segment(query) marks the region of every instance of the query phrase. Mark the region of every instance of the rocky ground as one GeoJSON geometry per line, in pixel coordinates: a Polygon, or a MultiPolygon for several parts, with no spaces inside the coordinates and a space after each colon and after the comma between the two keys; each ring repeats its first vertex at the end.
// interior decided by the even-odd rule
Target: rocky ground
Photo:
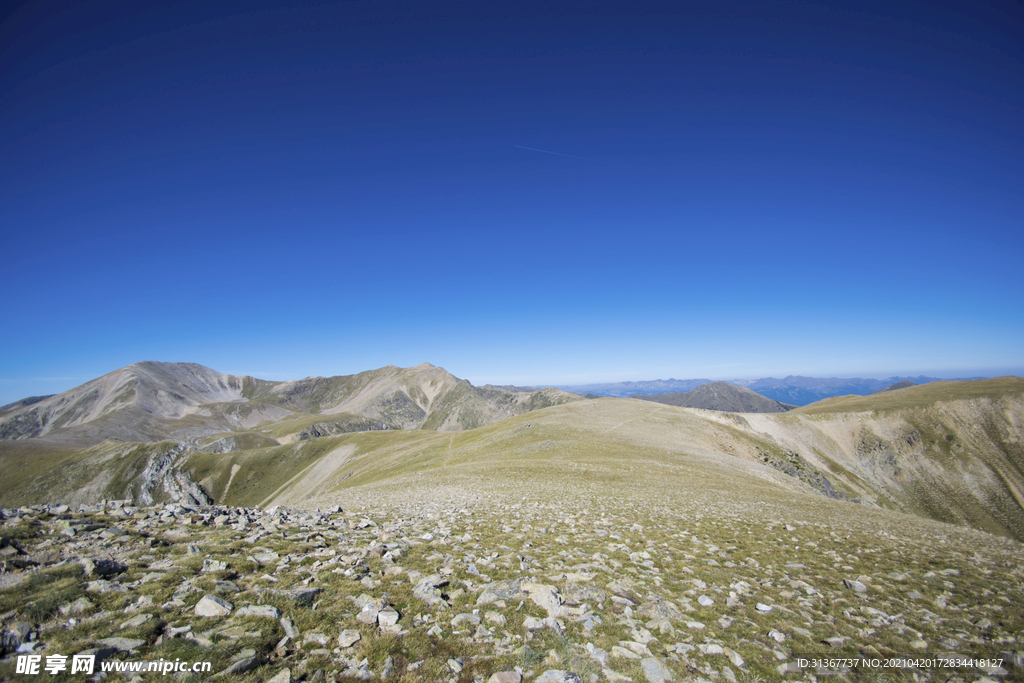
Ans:
{"type": "MultiPolygon", "coordinates": [[[[599,499],[470,494],[456,486],[357,496],[317,511],[182,506],[136,508],[117,501],[73,511],[66,506],[37,506],[3,510],[0,593],[3,680],[84,680],[83,674],[28,676],[15,673],[15,653],[95,653],[100,659],[212,661],[214,671],[242,681],[363,680],[556,683],[570,681],[861,681],[857,674],[829,675],[794,665],[798,655],[868,656],[958,654],[1001,658],[1002,665],[953,669],[871,670],[872,680],[943,681],[1016,680],[1024,679],[1024,551],[1019,543],[983,533],[904,516],[901,525],[841,503],[831,518],[804,508],[719,500],[686,506],[643,500],[643,496],[599,499]]],[[[206,680],[210,675],[176,674],[177,680],[206,680]]]]}

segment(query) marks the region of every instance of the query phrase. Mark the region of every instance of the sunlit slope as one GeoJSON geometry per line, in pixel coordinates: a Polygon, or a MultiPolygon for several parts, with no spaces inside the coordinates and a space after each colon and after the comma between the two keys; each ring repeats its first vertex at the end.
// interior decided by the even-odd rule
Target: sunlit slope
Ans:
{"type": "Polygon", "coordinates": [[[0,503],[10,505],[43,502],[91,502],[102,498],[165,501],[202,493],[218,503],[248,506],[322,507],[340,502],[427,498],[445,489],[473,496],[580,498],[626,495],[670,506],[724,500],[753,505],[808,505],[858,515],[870,508],[884,508],[1024,539],[1024,396],[1017,378],[907,388],[875,396],[828,400],[831,406],[875,407],[851,412],[823,410],[821,404],[782,414],[739,414],[684,408],[628,399],[583,400],[547,407],[466,431],[384,430],[314,435],[326,419],[369,420],[352,413],[314,416],[303,414],[264,429],[212,435],[197,447],[173,441],[150,444],[104,442],[80,451],[32,439],[7,443],[1,455],[5,474],[0,503]]]}
{"type": "Polygon", "coordinates": [[[781,448],[798,454],[813,466],[829,473],[834,482],[870,502],[949,522],[964,524],[1021,539],[1024,535],[1024,379],[1009,377],[986,380],[934,383],[870,396],[829,399],[779,416],[743,415],[753,435],[776,442],[781,448]]]}
{"type": "Polygon", "coordinates": [[[814,414],[868,411],[882,411],[931,406],[939,402],[962,401],[973,399],[995,400],[1006,397],[1021,396],[1024,392],[1024,378],[1015,376],[1006,376],[989,379],[948,381],[937,381],[926,384],[862,396],[854,395],[829,398],[792,410],[796,414],[814,414]]]}
{"type": "Polygon", "coordinates": [[[488,424],[542,407],[581,399],[576,395],[554,388],[525,392],[476,387],[427,362],[410,368],[387,367],[346,376],[314,377],[284,382],[270,382],[246,376],[227,375],[193,363],[142,362],[131,365],[57,395],[30,402],[23,401],[6,406],[0,414],[0,450],[5,442],[44,438],[70,446],[89,447],[110,439],[131,442],[183,441],[196,448],[232,432],[258,431],[268,438],[287,443],[313,437],[358,431],[420,429],[459,431],[488,424]]]}
{"type": "Polygon", "coordinates": [[[807,484],[758,463],[758,443],[728,425],[709,420],[701,412],[623,399],[604,399],[559,405],[458,434],[422,432],[364,433],[317,439],[315,455],[305,443],[195,460],[197,476],[217,499],[232,504],[280,504],[302,507],[328,505],[337,492],[363,487],[398,490],[456,484],[479,492],[514,490],[522,485],[541,483],[556,489],[581,488],[608,493],[625,488],[649,490],[652,495],[727,495],[754,500],[795,493],[817,495],[807,484]],[[237,465],[233,481],[225,496],[221,483],[237,465]],[[255,483],[283,467],[270,485],[255,483]],[[249,489],[237,485],[253,481],[249,489]],[[298,472],[293,462],[304,463],[298,472]]]}

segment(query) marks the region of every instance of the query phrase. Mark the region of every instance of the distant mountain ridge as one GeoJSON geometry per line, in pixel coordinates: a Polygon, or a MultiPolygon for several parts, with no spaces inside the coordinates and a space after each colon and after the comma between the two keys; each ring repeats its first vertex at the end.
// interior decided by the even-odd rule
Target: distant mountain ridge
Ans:
{"type": "MultiPolygon", "coordinates": [[[[857,378],[821,378],[797,376],[788,376],[781,379],[771,377],[752,380],[725,380],[729,384],[745,387],[763,396],[785,404],[802,406],[830,397],[852,394],[867,395],[903,381],[910,381],[917,385],[941,380],[939,378],[923,376],[911,377],[896,376],[883,379],[857,378]]],[[[561,389],[579,394],[589,393],[604,396],[618,397],[647,396],[670,393],[688,392],[702,385],[712,383],[711,379],[669,379],[665,380],[639,381],[582,385],[560,385],[561,389]]]]}
{"type": "Polygon", "coordinates": [[[629,381],[614,383],[605,383],[582,385],[576,385],[573,389],[566,386],[559,386],[558,388],[580,394],[589,393],[601,396],[626,398],[636,395],[653,395],[669,393],[687,392],[701,385],[713,382],[709,379],[689,379],[681,380],[671,378],[667,380],[635,381],[629,381]]]}
{"type": "Polygon", "coordinates": [[[194,363],[169,363],[149,361],[133,364],[54,396],[17,401],[0,410],[0,440],[21,440],[45,437],[77,444],[95,444],[107,439],[150,443],[170,439],[200,444],[206,436],[250,430],[259,425],[278,423],[280,436],[298,438],[355,431],[425,429],[453,432],[470,429],[539,408],[582,398],[553,387],[530,391],[512,391],[495,387],[476,387],[427,362],[409,369],[391,366],[347,376],[307,378],[282,382],[225,374],[194,363]]]}
{"type": "Polygon", "coordinates": [[[711,382],[700,386],[688,392],[663,394],[648,396],[635,394],[632,398],[676,406],[728,412],[749,413],[776,413],[789,411],[797,406],[782,403],[773,399],[765,397],[747,388],[724,382],[711,382]]]}

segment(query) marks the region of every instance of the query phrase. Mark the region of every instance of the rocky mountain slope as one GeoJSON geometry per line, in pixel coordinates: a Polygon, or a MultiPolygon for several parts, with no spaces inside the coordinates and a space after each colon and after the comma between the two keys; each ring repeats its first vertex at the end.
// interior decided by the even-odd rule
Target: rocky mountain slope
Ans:
{"type": "MultiPolygon", "coordinates": [[[[1019,378],[935,383],[863,397],[836,398],[782,414],[732,413],[684,408],[628,399],[581,400],[545,407],[547,393],[512,395],[497,389],[481,391],[463,382],[448,380],[434,368],[426,374],[439,379],[424,430],[380,429],[382,416],[364,417],[349,413],[304,414],[195,444],[175,439],[145,444],[106,441],[81,449],[39,438],[0,442],[5,482],[0,505],[61,501],[78,504],[103,499],[169,501],[207,498],[218,503],[251,506],[282,504],[299,507],[323,504],[346,489],[378,484],[401,487],[436,476],[475,475],[474,487],[509,481],[509,473],[535,461],[563,478],[578,468],[582,476],[616,477],[638,465],[674,473],[683,463],[693,477],[707,480],[713,471],[733,482],[723,488],[738,492],[754,478],[769,482],[780,491],[802,492],[896,510],[1024,539],[1024,381],[1019,378]],[[471,429],[451,430],[455,420],[481,419],[471,412],[479,406],[523,414],[471,429]]],[[[380,407],[357,389],[409,371],[385,368],[350,384],[345,399],[333,402],[350,410],[380,407]]]]}
{"type": "MultiPolygon", "coordinates": [[[[1018,542],[885,509],[857,505],[780,487],[755,466],[732,473],[688,456],[669,463],[639,452],[617,463],[608,451],[587,467],[558,444],[556,457],[529,456],[488,477],[465,460],[395,482],[384,479],[328,493],[334,504],[305,509],[174,504],[146,507],[117,501],[71,508],[61,505],[0,509],[0,680],[27,680],[16,672],[17,655],[93,655],[99,667],[130,661],[210,662],[210,670],[177,680],[210,680],[215,673],[242,683],[373,679],[459,683],[572,683],[580,681],[732,681],[901,680],[918,682],[1017,680],[1024,674],[1024,592],[1024,550],[1018,542]],[[906,670],[869,663],[902,656],[914,660],[906,670]],[[858,666],[806,664],[801,659],[858,660],[858,666]]],[[[551,438],[550,423],[528,423],[520,416],[507,437],[527,451],[551,438]]],[[[611,423],[609,433],[637,431],[627,424],[611,423]]],[[[627,402],[649,411],[686,410],[627,402]]]]}
{"type": "Polygon", "coordinates": [[[284,382],[272,382],[245,376],[226,375],[197,364],[145,362],[131,365],[63,393],[30,402],[24,401],[9,405],[0,415],[0,441],[44,438],[52,442],[78,446],[95,445],[107,439],[135,442],[154,442],[169,439],[200,445],[208,437],[274,425],[274,436],[284,438],[375,429],[431,429],[450,431],[469,429],[527,411],[580,398],[555,388],[519,393],[496,388],[477,388],[428,363],[405,369],[392,366],[348,376],[310,378],[284,382]]]}
{"type": "Polygon", "coordinates": [[[14,649],[42,655],[88,653],[107,659],[205,660],[243,683],[378,677],[452,683],[526,681],[820,680],[828,673],[797,664],[797,655],[882,658],[910,654],[972,657],[969,666],[870,671],[900,681],[1011,680],[1024,674],[1024,593],[1024,475],[1024,378],[934,383],[865,396],[835,398],[783,414],[736,414],[626,399],[579,400],[543,407],[545,394],[508,399],[508,410],[531,406],[538,409],[467,430],[371,430],[299,437],[304,420],[352,419],[382,404],[366,398],[383,377],[410,379],[401,393],[413,401],[420,373],[437,379],[431,408],[458,405],[464,386],[428,369],[385,369],[357,380],[309,381],[313,389],[251,397],[248,402],[296,412],[298,424],[271,423],[221,436],[198,449],[186,442],[124,443],[109,440],[83,449],[43,437],[0,442],[3,485],[0,493],[0,680],[16,680],[14,649]],[[317,401],[321,414],[301,413],[317,401]]]}
{"type": "Polygon", "coordinates": [[[697,408],[710,410],[749,413],[774,413],[787,411],[796,407],[767,398],[749,389],[724,382],[710,382],[687,392],[662,394],[647,396],[635,394],[632,398],[682,407],[697,408]]]}

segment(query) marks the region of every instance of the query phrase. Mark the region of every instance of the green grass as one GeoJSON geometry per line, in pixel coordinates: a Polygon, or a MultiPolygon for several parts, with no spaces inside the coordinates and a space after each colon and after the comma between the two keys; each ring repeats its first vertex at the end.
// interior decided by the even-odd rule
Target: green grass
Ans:
{"type": "Polygon", "coordinates": [[[72,601],[84,595],[83,578],[83,568],[76,564],[32,573],[27,581],[20,584],[17,589],[0,592],[0,613],[16,609],[26,618],[36,622],[44,622],[58,613],[59,606],[72,601]]]}

